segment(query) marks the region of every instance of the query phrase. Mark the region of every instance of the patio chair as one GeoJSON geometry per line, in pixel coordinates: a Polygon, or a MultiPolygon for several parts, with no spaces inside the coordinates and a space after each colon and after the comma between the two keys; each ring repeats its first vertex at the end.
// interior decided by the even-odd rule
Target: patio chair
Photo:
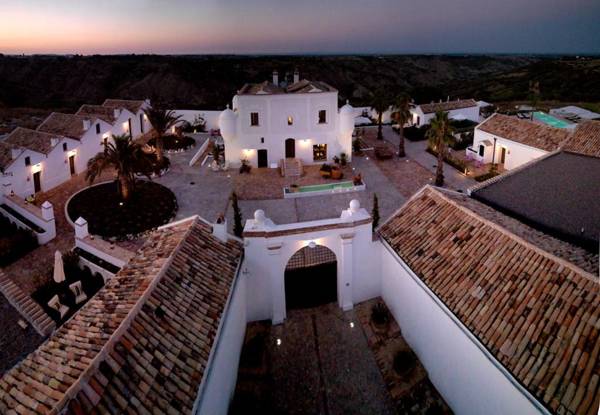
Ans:
{"type": "Polygon", "coordinates": [[[59,312],[61,320],[63,318],[69,310],[69,307],[66,306],[61,304],[58,295],[54,295],[48,303],[49,307],[54,309],[59,312]]]}
{"type": "Polygon", "coordinates": [[[87,299],[87,295],[83,292],[82,288],[81,281],[77,281],[77,282],[70,284],[69,287],[75,296],[75,304],[79,304],[87,299]]]}

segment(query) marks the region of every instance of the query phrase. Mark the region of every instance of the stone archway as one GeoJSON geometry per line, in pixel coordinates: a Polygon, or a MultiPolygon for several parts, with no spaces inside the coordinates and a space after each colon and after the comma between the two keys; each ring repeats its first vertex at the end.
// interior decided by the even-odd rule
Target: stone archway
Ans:
{"type": "Polygon", "coordinates": [[[338,266],[335,253],[324,245],[310,244],[295,252],[287,263],[284,274],[286,305],[286,309],[308,308],[338,301],[337,284],[337,277],[338,266]]]}

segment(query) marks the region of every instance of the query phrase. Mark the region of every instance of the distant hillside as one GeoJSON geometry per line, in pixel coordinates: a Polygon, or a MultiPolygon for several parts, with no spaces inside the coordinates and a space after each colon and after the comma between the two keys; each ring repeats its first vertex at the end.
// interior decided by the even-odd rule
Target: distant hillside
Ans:
{"type": "Polygon", "coordinates": [[[132,56],[19,57],[0,56],[0,105],[11,107],[52,108],[77,108],[80,104],[101,102],[107,97],[132,98],[154,98],[177,107],[200,108],[224,108],[235,92],[246,82],[270,79],[272,70],[277,68],[281,79],[298,67],[302,77],[323,80],[339,89],[341,102],[349,98],[354,105],[369,105],[369,92],[381,87],[389,91],[408,91],[417,102],[427,102],[449,96],[453,98],[472,96],[490,101],[527,99],[529,80],[539,80],[542,99],[558,99],[568,101],[600,101],[600,60],[565,60],[535,57],[517,56],[310,56],[303,57],[261,56],[132,56]]]}

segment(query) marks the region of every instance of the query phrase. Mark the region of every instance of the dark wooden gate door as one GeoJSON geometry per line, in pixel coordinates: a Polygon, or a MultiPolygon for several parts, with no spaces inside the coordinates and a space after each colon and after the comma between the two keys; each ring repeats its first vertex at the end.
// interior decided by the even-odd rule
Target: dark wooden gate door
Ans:
{"type": "Polygon", "coordinates": [[[264,167],[268,167],[268,154],[266,149],[262,149],[258,150],[258,166],[259,168],[264,167]]]}
{"type": "Polygon", "coordinates": [[[69,157],[69,161],[70,171],[71,176],[75,175],[76,174],[75,167],[75,156],[73,155],[69,157]]]}
{"type": "Polygon", "coordinates": [[[34,186],[34,192],[36,193],[40,191],[41,189],[41,173],[39,172],[37,172],[33,174],[34,186]]]}
{"type": "Polygon", "coordinates": [[[293,138],[289,138],[285,140],[285,157],[288,158],[295,158],[295,141],[293,138]]]}

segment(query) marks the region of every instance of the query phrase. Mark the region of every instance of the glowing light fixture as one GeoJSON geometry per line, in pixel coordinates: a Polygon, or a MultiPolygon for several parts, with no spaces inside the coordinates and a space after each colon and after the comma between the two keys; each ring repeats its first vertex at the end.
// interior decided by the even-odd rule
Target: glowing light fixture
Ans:
{"type": "Polygon", "coordinates": [[[279,346],[283,343],[282,342],[280,338],[277,338],[276,341],[276,345],[279,346]]]}
{"type": "Polygon", "coordinates": [[[42,170],[42,166],[41,163],[36,163],[38,164],[33,165],[31,169],[32,173],[36,173],[41,171],[42,170]]]}
{"type": "Polygon", "coordinates": [[[350,328],[354,328],[354,322],[350,322],[349,324],[350,328]]]}
{"type": "Polygon", "coordinates": [[[316,247],[316,243],[315,241],[311,241],[308,243],[308,247],[312,249],[314,249],[316,247]]]}

